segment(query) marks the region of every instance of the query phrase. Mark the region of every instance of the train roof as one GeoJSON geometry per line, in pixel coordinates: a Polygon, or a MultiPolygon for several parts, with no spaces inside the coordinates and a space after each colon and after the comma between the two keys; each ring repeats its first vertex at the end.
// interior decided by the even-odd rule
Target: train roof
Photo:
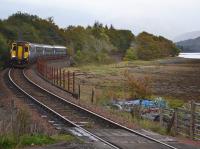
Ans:
{"type": "Polygon", "coordinates": [[[29,44],[31,46],[38,47],[51,48],[61,48],[66,49],[66,47],[65,46],[55,45],[48,45],[44,44],[32,43],[25,41],[16,41],[16,43],[22,43],[29,44]]]}
{"type": "Polygon", "coordinates": [[[66,49],[66,47],[64,46],[56,45],[52,45],[38,44],[34,43],[30,43],[28,44],[35,47],[39,47],[50,48],[61,48],[66,49]]]}

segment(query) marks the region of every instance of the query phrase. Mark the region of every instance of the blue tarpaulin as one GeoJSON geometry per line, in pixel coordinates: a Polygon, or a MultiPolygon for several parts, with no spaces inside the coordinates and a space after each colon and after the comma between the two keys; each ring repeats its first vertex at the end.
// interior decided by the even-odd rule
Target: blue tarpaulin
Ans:
{"type": "Polygon", "coordinates": [[[129,106],[140,105],[146,108],[163,108],[167,107],[167,102],[163,99],[160,97],[156,98],[154,100],[144,99],[140,99],[125,101],[120,101],[116,103],[120,105],[122,106],[125,105],[125,106],[129,106]]]}

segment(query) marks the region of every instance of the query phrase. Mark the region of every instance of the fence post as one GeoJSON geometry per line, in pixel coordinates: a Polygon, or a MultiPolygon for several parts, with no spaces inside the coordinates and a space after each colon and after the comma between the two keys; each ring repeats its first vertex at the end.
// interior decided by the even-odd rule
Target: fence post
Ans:
{"type": "Polygon", "coordinates": [[[38,69],[38,65],[39,67],[38,62],[37,60],[36,65],[37,71],[38,69]]]}
{"type": "Polygon", "coordinates": [[[53,66],[53,84],[55,84],[55,68],[53,66]]]}
{"type": "Polygon", "coordinates": [[[56,84],[58,85],[59,77],[59,69],[57,67],[57,80],[56,84]]]}
{"type": "Polygon", "coordinates": [[[75,72],[73,72],[73,93],[75,93],[75,72]]]}
{"type": "Polygon", "coordinates": [[[41,61],[41,75],[43,76],[44,75],[43,72],[43,63],[41,61]]]}
{"type": "Polygon", "coordinates": [[[175,113],[174,111],[171,119],[168,125],[167,126],[167,132],[170,133],[173,126],[175,122],[175,113]]]}
{"type": "Polygon", "coordinates": [[[43,63],[43,77],[45,77],[46,73],[45,74],[46,69],[45,71],[46,67],[46,66],[44,62],[43,63]]]}
{"type": "Polygon", "coordinates": [[[54,84],[56,84],[56,68],[54,66],[54,84]]]}
{"type": "Polygon", "coordinates": [[[48,75],[47,73],[48,77],[48,80],[51,81],[51,66],[48,66],[48,75]]]}
{"type": "Polygon", "coordinates": [[[40,73],[42,76],[42,64],[40,60],[40,73]]]}
{"type": "Polygon", "coordinates": [[[164,111],[162,107],[159,108],[160,118],[160,125],[163,126],[163,113],[164,111]]]}
{"type": "Polygon", "coordinates": [[[49,82],[51,78],[51,68],[52,67],[48,66],[48,74],[47,74],[48,76],[49,82]]]}
{"type": "Polygon", "coordinates": [[[63,87],[65,90],[65,70],[63,70],[63,87]]]}
{"type": "Polygon", "coordinates": [[[45,77],[47,80],[47,64],[45,62],[45,77]]]}
{"type": "Polygon", "coordinates": [[[78,99],[80,99],[80,83],[78,86],[78,99]]]}
{"type": "Polygon", "coordinates": [[[62,75],[61,68],[59,69],[60,71],[59,70],[60,76],[60,80],[59,78],[60,82],[60,88],[62,84],[62,75]]]}
{"type": "Polygon", "coordinates": [[[191,111],[190,115],[191,113],[190,122],[190,138],[193,139],[194,137],[194,127],[195,113],[195,103],[192,99],[191,104],[191,109],[190,113],[191,111]]]}
{"type": "Polygon", "coordinates": [[[93,88],[92,91],[91,103],[94,103],[95,89],[96,88],[93,88]]]}
{"type": "Polygon", "coordinates": [[[43,77],[45,77],[45,63],[43,61],[43,77]]]}
{"type": "Polygon", "coordinates": [[[48,79],[48,65],[46,65],[46,79],[48,79]]]}
{"type": "Polygon", "coordinates": [[[38,60],[36,61],[37,65],[37,70],[39,73],[39,64],[38,60]]]}
{"type": "Polygon", "coordinates": [[[53,65],[51,68],[51,81],[53,84],[53,65]]]}
{"type": "Polygon", "coordinates": [[[56,84],[56,68],[54,66],[54,84],[56,84]]]}
{"type": "Polygon", "coordinates": [[[39,72],[40,74],[41,72],[41,63],[42,62],[38,61],[39,69],[38,68],[39,72]]]}
{"type": "Polygon", "coordinates": [[[49,80],[49,66],[47,64],[47,80],[49,80]]]}
{"type": "Polygon", "coordinates": [[[41,64],[38,60],[38,62],[39,68],[38,66],[39,70],[38,68],[40,74],[41,72],[41,64]]]}
{"type": "Polygon", "coordinates": [[[70,72],[68,70],[68,91],[70,91],[70,72]]]}

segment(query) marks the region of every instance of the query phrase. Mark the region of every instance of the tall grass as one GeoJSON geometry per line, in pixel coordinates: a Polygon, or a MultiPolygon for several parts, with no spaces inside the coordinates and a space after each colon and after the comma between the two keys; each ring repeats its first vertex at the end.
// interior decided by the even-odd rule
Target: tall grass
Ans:
{"type": "Polygon", "coordinates": [[[62,134],[53,135],[53,136],[43,132],[43,128],[39,125],[36,123],[32,121],[31,116],[27,109],[23,108],[24,109],[18,109],[18,111],[16,112],[12,111],[8,120],[1,123],[0,124],[0,149],[10,149],[21,148],[25,146],[40,145],[50,144],[62,141],[69,142],[77,140],[76,138],[70,135],[62,134]]]}

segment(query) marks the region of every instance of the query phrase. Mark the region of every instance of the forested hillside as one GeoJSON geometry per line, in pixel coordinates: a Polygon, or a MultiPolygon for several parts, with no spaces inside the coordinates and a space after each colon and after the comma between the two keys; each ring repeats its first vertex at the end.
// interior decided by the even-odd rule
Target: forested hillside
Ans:
{"type": "Polygon", "coordinates": [[[161,58],[171,56],[177,56],[180,51],[173,42],[161,36],[156,36],[152,34],[150,34],[146,32],[143,32],[138,35],[133,43],[134,43],[127,51],[126,56],[125,54],[125,59],[139,59],[148,60],[157,58],[161,58]]]}
{"type": "Polygon", "coordinates": [[[131,31],[127,30],[123,30],[115,29],[111,24],[110,26],[104,25],[96,21],[93,26],[81,27],[83,26],[69,26],[65,28],[59,28],[55,23],[51,17],[43,19],[35,15],[31,15],[24,13],[18,12],[4,20],[0,20],[0,57],[1,61],[5,61],[8,57],[10,46],[11,42],[18,40],[22,40],[36,43],[51,44],[63,45],[68,47],[68,52],[74,59],[74,63],[98,62],[102,63],[111,62],[112,60],[112,55],[120,55],[122,58],[130,60],[137,59],[147,59],[145,60],[167,56],[172,56],[177,55],[178,51],[174,44],[170,41],[162,37],[157,37],[148,33],[144,32],[135,37],[131,31]]]}

